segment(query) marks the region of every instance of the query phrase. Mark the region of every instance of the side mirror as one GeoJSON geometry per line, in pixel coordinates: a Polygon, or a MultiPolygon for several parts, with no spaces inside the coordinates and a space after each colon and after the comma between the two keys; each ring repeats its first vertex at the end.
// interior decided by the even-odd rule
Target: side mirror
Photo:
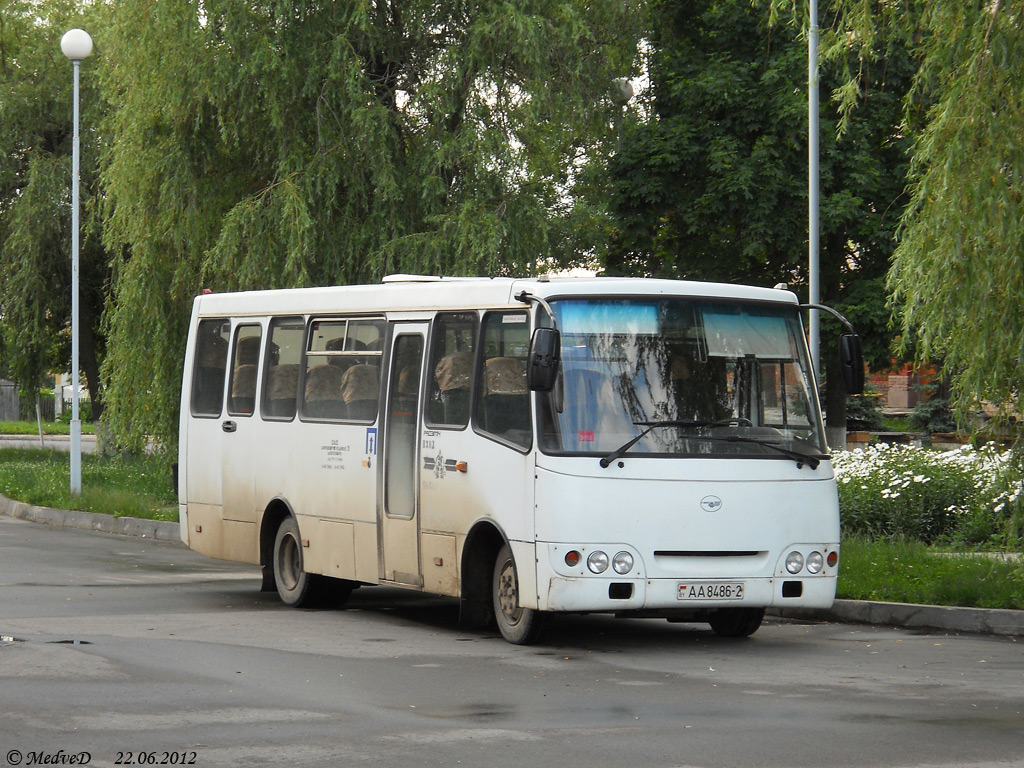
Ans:
{"type": "Polygon", "coordinates": [[[847,394],[855,395],[863,393],[864,385],[864,362],[861,341],[858,335],[854,333],[847,333],[840,336],[839,343],[839,354],[841,373],[847,394]]]}
{"type": "Polygon", "coordinates": [[[561,346],[559,330],[552,328],[541,327],[535,329],[530,346],[527,364],[527,387],[532,391],[551,392],[557,380],[560,363],[560,354],[561,346]]]}

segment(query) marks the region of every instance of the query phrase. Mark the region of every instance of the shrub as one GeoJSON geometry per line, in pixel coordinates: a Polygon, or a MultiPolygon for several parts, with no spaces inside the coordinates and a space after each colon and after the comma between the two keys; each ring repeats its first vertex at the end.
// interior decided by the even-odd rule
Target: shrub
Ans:
{"type": "Polygon", "coordinates": [[[1021,508],[1022,474],[1019,461],[1015,454],[986,447],[977,450],[968,446],[953,451],[941,452],[911,447],[880,445],[849,452],[837,452],[833,457],[839,490],[841,517],[844,533],[871,537],[902,538],[930,543],[938,540],[974,546],[981,545],[1015,546],[1021,542],[1022,526],[1021,508]]]}
{"type": "Polygon", "coordinates": [[[885,424],[881,402],[882,396],[871,387],[865,386],[865,392],[859,395],[848,396],[846,400],[847,418],[847,429],[852,430],[877,431],[882,430],[885,424]]]}

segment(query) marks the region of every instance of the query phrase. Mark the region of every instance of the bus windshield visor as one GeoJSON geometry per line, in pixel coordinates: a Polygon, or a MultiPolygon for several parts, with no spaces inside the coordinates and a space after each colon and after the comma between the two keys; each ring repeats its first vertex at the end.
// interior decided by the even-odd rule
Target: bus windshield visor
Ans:
{"type": "Polygon", "coordinates": [[[796,306],[675,299],[583,299],[552,301],[562,341],[560,377],[553,391],[540,396],[541,449],[548,453],[609,455],[621,452],[628,457],[683,456],[784,458],[788,455],[823,456],[827,451],[801,324],[796,306]]]}

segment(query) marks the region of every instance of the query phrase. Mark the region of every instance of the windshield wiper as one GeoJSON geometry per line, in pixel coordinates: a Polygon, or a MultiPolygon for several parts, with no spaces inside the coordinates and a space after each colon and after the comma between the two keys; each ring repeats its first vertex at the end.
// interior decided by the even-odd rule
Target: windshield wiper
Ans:
{"type": "Polygon", "coordinates": [[[708,439],[729,442],[737,442],[754,444],[771,449],[796,461],[798,468],[801,468],[805,462],[813,471],[819,466],[820,461],[817,457],[782,447],[778,444],[763,440],[735,435],[730,436],[712,437],[705,438],[708,439]]]}
{"type": "Polygon", "coordinates": [[[634,422],[634,426],[642,426],[647,427],[636,436],[628,441],[617,449],[600,460],[600,466],[605,469],[614,461],[622,456],[632,447],[655,428],[674,427],[701,428],[715,426],[723,426],[740,421],[750,423],[745,419],[727,419],[718,421],[694,421],[672,420],[662,420],[650,422],[634,422]]]}
{"type": "MultiPolygon", "coordinates": [[[[751,425],[748,419],[726,419],[719,421],[687,421],[669,420],[650,422],[635,422],[636,426],[647,427],[636,436],[608,455],[600,459],[600,466],[605,469],[614,461],[622,456],[632,447],[655,428],[668,427],[679,427],[702,428],[716,426],[725,426],[730,424],[751,425]]],[[[806,463],[813,471],[820,465],[820,458],[788,449],[768,441],[736,435],[719,436],[701,435],[696,439],[711,441],[749,443],[773,450],[797,462],[799,469],[806,463]]]]}

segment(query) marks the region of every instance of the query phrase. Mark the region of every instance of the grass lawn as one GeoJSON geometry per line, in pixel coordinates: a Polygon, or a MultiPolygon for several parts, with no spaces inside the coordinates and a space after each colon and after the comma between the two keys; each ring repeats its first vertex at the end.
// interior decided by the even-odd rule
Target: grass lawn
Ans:
{"type": "MultiPolygon", "coordinates": [[[[941,552],[924,544],[890,539],[849,536],[843,540],[837,596],[841,598],[974,607],[1024,609],[1024,562],[1005,562],[982,555],[960,556],[941,552]]],[[[177,521],[177,500],[171,484],[170,458],[158,456],[107,457],[83,454],[83,494],[75,498],[69,493],[69,454],[52,450],[0,449],[0,492],[7,497],[35,505],[169,521],[177,521]]]]}
{"type": "MultiPolygon", "coordinates": [[[[0,421],[0,435],[6,434],[11,435],[38,435],[38,424],[34,421],[0,421]]],[[[54,422],[43,422],[42,426],[44,435],[70,435],[70,425],[60,421],[54,422]]],[[[82,434],[95,434],[95,428],[91,422],[82,422],[82,434]]]]}
{"type": "Polygon", "coordinates": [[[989,608],[1024,609],[1024,562],[1007,562],[984,555],[953,555],[936,551],[921,543],[852,537],[842,542],[840,569],[837,591],[838,598],[989,608]]]}
{"type": "Polygon", "coordinates": [[[69,455],[65,452],[46,450],[13,448],[0,450],[0,493],[10,498],[30,504],[61,509],[73,509],[113,515],[172,521],[177,521],[177,502],[171,479],[170,460],[159,456],[105,457],[89,454],[82,455],[82,495],[75,498],[70,492],[69,455]]]}

